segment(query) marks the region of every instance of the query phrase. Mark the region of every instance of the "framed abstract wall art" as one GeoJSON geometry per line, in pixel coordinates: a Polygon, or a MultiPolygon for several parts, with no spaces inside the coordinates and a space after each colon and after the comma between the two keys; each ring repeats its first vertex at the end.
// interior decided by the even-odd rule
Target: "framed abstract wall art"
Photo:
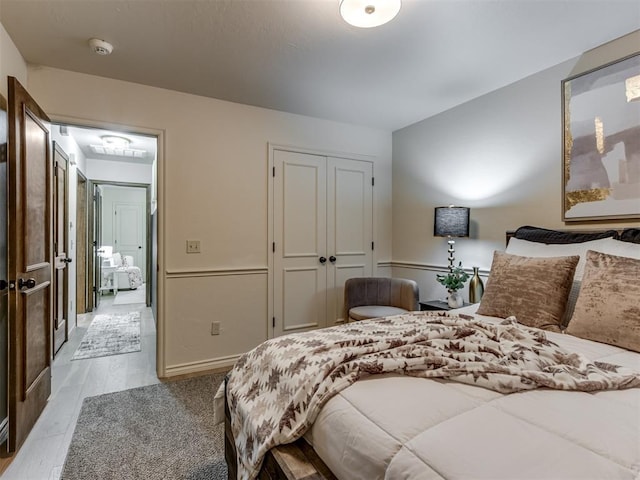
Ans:
{"type": "Polygon", "coordinates": [[[562,81],[563,111],[563,217],[564,222],[640,218],[640,52],[620,60],[562,81]]]}

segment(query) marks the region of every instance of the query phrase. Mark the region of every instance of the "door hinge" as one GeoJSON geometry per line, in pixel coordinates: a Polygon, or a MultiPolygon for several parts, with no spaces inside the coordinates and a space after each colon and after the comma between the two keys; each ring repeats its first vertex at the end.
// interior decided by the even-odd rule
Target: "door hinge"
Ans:
{"type": "Polygon", "coordinates": [[[372,177],[372,182],[371,183],[373,187],[375,184],[375,179],[376,178],[372,177]]]}
{"type": "Polygon", "coordinates": [[[272,328],[275,328],[275,317],[272,317],[272,328]]]}
{"type": "Polygon", "coordinates": [[[276,249],[276,245],[274,241],[272,244],[272,252],[275,253],[276,249]]]}
{"type": "Polygon", "coordinates": [[[272,167],[272,176],[275,177],[276,173],[276,168],[274,167],[276,166],[272,167]]]}
{"type": "Polygon", "coordinates": [[[371,248],[373,252],[374,249],[374,242],[372,241],[371,244],[371,248]]]}

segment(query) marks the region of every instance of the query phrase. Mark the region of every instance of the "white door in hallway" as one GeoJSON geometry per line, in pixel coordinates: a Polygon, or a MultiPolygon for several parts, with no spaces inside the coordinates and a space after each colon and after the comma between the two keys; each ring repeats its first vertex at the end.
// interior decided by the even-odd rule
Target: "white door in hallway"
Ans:
{"type": "Polygon", "coordinates": [[[114,251],[119,252],[124,256],[129,255],[133,257],[135,266],[140,267],[143,279],[146,283],[146,258],[145,205],[140,204],[122,203],[116,203],[114,207],[114,251]]]}
{"type": "Polygon", "coordinates": [[[341,315],[344,282],[350,277],[371,275],[373,258],[372,204],[373,200],[372,181],[373,164],[369,162],[282,150],[274,150],[273,203],[273,233],[274,237],[272,281],[273,301],[272,331],[274,336],[330,326],[340,319],[341,315]]]}

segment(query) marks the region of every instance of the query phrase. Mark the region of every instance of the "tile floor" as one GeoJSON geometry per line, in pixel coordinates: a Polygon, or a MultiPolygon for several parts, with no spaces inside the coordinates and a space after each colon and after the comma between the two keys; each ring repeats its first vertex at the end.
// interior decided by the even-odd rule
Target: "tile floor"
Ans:
{"type": "Polygon", "coordinates": [[[78,325],[53,361],[52,372],[52,391],[47,405],[30,434],[15,458],[0,478],[2,480],[59,480],[64,462],[84,398],[137,387],[159,383],[155,370],[156,340],[156,331],[151,309],[142,304],[113,305],[113,296],[103,296],[99,308],[90,314],[78,315],[78,325]],[[137,352],[98,358],[70,361],[72,356],[83,337],[93,317],[97,314],[130,312],[141,311],[141,351],[137,352]]]}

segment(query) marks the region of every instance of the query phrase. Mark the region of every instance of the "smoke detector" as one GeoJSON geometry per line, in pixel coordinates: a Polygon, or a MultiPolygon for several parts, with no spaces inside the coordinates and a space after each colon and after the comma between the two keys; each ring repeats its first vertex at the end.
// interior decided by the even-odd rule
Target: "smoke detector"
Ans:
{"type": "Polygon", "coordinates": [[[103,40],[95,38],[89,39],[89,44],[91,51],[99,55],[105,56],[111,54],[113,50],[113,45],[103,40]]]}

